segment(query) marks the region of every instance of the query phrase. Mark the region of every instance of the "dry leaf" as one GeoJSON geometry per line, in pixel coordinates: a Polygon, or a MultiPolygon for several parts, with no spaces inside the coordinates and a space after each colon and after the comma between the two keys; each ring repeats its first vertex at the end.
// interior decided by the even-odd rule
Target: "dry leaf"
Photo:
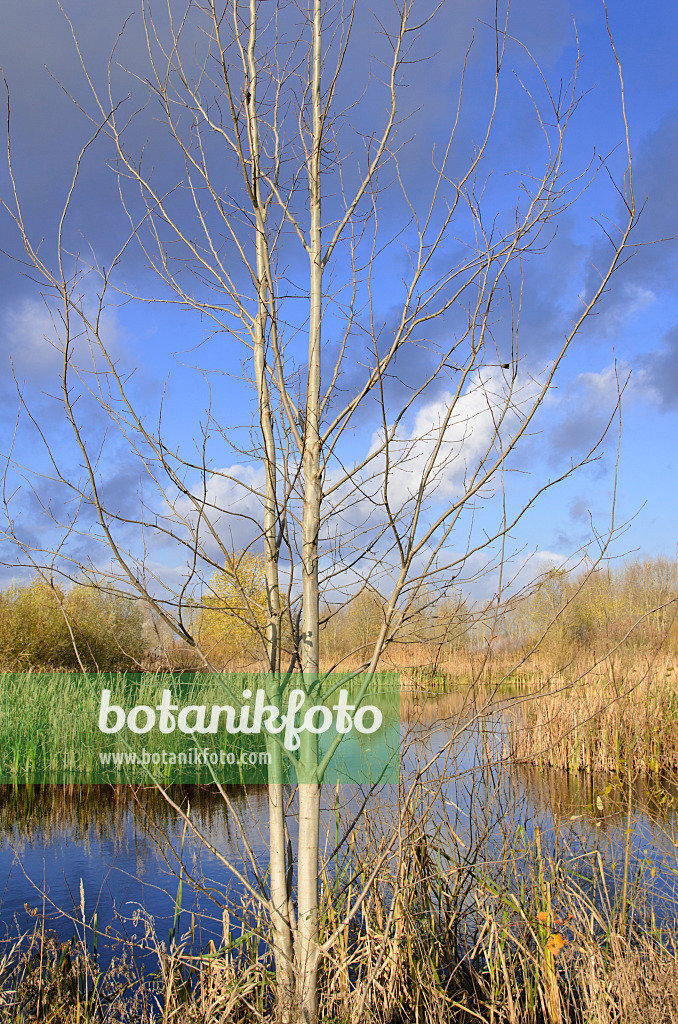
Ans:
{"type": "Polygon", "coordinates": [[[546,945],[546,950],[554,955],[558,955],[559,952],[567,942],[559,932],[555,932],[550,935],[546,945]]]}

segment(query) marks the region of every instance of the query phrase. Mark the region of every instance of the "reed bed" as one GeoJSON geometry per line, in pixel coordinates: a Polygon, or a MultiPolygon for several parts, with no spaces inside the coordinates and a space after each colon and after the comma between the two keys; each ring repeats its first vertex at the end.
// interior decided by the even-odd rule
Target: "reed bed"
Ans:
{"type": "MultiPolygon", "coordinates": [[[[222,721],[219,733],[209,734],[173,727],[163,734],[154,724],[164,690],[171,691],[173,707],[188,708],[194,716],[200,707],[231,705],[234,722],[240,722],[242,709],[250,706],[242,693],[266,686],[263,674],[130,674],[34,673],[0,673],[0,783],[11,784],[132,782],[137,784],[208,783],[214,779],[212,767],[194,758],[198,747],[222,748],[234,759],[220,766],[220,779],[230,783],[265,784],[268,780],[267,746],[264,731],[227,733],[222,721]],[[102,690],[109,690],[111,711],[103,713],[105,720],[123,718],[130,708],[140,706],[142,728],[133,734],[128,727],[121,735],[103,733],[99,727],[102,690]],[[246,754],[252,758],[243,766],[238,760],[246,754]]],[[[398,716],[398,677],[393,673],[378,673],[371,679],[370,696],[379,695],[385,715],[398,716]]],[[[283,761],[284,782],[290,780],[290,765],[283,761]]],[[[329,688],[341,680],[330,677],[324,681],[329,688]]],[[[347,686],[352,691],[361,684],[355,678],[347,686]]]]}
{"type": "MultiPolygon", "coordinates": [[[[358,912],[349,921],[346,914],[393,831],[394,806],[380,797],[339,857],[326,865],[320,881],[321,941],[334,939],[320,966],[320,1020],[356,1024],[472,1024],[678,1024],[678,864],[669,856],[661,867],[644,865],[631,850],[631,787],[626,808],[620,795],[619,814],[628,813],[625,848],[611,860],[576,836],[566,814],[549,814],[541,823],[526,820],[520,798],[507,807],[493,766],[480,763],[471,779],[470,819],[464,819],[456,802],[443,796],[439,777],[421,782],[422,792],[404,820],[398,844],[371,883],[358,912]]],[[[274,1022],[276,986],[265,917],[255,905],[235,903],[222,913],[221,940],[200,949],[197,922],[180,918],[180,890],[169,940],[141,910],[138,915],[139,942],[111,933],[103,940],[114,953],[104,969],[96,916],[83,906],[73,916],[73,940],[60,943],[37,916],[35,931],[6,944],[0,955],[0,1024],[103,1022],[113,1024],[274,1022]]],[[[525,762],[596,771],[625,771],[648,780],[676,764],[678,704],[673,676],[663,664],[642,675],[627,676],[608,665],[593,678],[548,689],[534,681],[522,684],[509,737],[512,757],[525,762]]],[[[342,829],[339,804],[328,822],[329,849],[342,829]]],[[[675,825],[668,814],[658,827],[666,828],[666,849],[675,851],[675,825]]],[[[443,713],[454,720],[463,718],[452,695],[443,713]]],[[[463,765],[450,763],[447,783],[455,786],[463,765]]],[[[116,809],[124,791],[111,789],[111,800],[116,809]]],[[[68,813],[57,800],[53,814],[68,813]]]]}
{"type": "Polygon", "coordinates": [[[572,683],[561,680],[552,681],[549,688],[514,706],[511,716],[508,735],[508,749],[511,757],[517,761],[574,771],[652,774],[670,775],[678,772],[678,684],[675,673],[662,666],[655,666],[644,673],[604,674],[572,683]]]}
{"type": "MultiPolygon", "coordinates": [[[[98,728],[101,694],[104,687],[111,690],[111,703],[121,705],[125,710],[137,704],[154,708],[159,704],[164,688],[171,690],[175,700],[183,705],[223,703],[254,681],[252,676],[219,677],[113,673],[109,675],[73,673],[0,673],[0,779],[3,783],[126,782],[130,780],[130,768],[101,764],[100,751],[117,750],[120,745],[116,736],[105,736],[98,728]]],[[[193,738],[176,731],[166,737],[156,729],[137,737],[126,731],[126,742],[134,741],[135,750],[147,749],[150,756],[165,748],[179,752],[196,745],[193,738]]],[[[153,774],[163,782],[182,781],[182,765],[153,768],[153,774]]],[[[189,767],[183,771],[185,782],[211,781],[210,769],[189,767]]],[[[239,738],[239,747],[257,749],[259,737],[243,736],[239,738]]],[[[152,782],[151,770],[138,766],[136,782],[152,782]]]]}
{"type": "MultiPolygon", "coordinates": [[[[399,852],[384,863],[357,915],[345,923],[345,913],[365,881],[366,867],[375,863],[391,818],[377,809],[363,833],[352,840],[339,863],[321,877],[322,941],[334,934],[334,943],[322,962],[320,1020],[357,1024],[429,1024],[678,1024],[678,865],[668,863],[661,878],[640,875],[630,862],[615,871],[593,850],[582,855],[570,847],[567,829],[544,831],[507,820],[499,846],[487,831],[455,838],[458,825],[437,807],[422,818],[419,806],[405,822],[399,852]],[[661,896],[662,916],[655,912],[661,896]]],[[[81,904],[74,916],[74,939],[63,944],[48,934],[38,917],[34,933],[6,946],[0,960],[0,1023],[5,1024],[42,1020],[63,1024],[97,1021],[124,1024],[266,1022],[275,1020],[275,975],[268,946],[265,918],[255,905],[239,904],[237,926],[228,909],[222,913],[222,939],[198,950],[196,922],[180,924],[181,892],[169,941],[156,934],[153,921],[139,910],[134,921],[142,940],[105,937],[116,953],[108,969],[100,968],[102,936],[98,935],[96,917],[81,904]]]]}

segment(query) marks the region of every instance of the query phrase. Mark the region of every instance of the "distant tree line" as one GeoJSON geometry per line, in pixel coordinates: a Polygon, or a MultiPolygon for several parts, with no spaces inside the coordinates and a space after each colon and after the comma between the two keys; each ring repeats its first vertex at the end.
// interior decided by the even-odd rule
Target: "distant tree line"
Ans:
{"type": "MultiPolygon", "coordinates": [[[[678,653],[678,560],[659,556],[576,573],[553,568],[526,593],[509,602],[501,626],[493,625],[493,642],[500,632],[503,650],[513,656],[531,651],[557,668],[582,655],[601,658],[616,647],[639,649],[663,645],[678,653]]],[[[93,671],[200,668],[195,652],[180,645],[155,619],[146,605],[94,585],[75,585],[66,591],[39,578],[27,584],[13,584],[0,593],[0,669],[7,670],[85,669],[93,671]]],[[[262,657],[268,616],[265,574],[261,557],[236,552],[213,578],[195,608],[198,641],[213,667],[222,671],[256,665],[262,657]]],[[[453,590],[435,600],[425,591],[403,621],[389,650],[422,663],[455,652],[481,652],[487,645],[484,611],[453,590]]],[[[383,622],[384,602],[375,590],[362,589],[348,604],[326,604],[321,615],[325,665],[357,665],[374,643],[383,622]]],[[[294,649],[292,621],[283,613],[280,623],[283,658],[294,649]]]]}
{"type": "Polygon", "coordinates": [[[143,611],[136,602],[94,586],[73,586],[67,591],[40,579],[24,585],[13,584],[0,593],[0,668],[11,671],[62,669],[96,671],[139,670],[149,646],[145,636],[143,611]]]}
{"type": "Polygon", "coordinates": [[[510,648],[515,650],[536,648],[536,653],[556,665],[565,664],[580,655],[596,658],[603,657],[614,649],[635,649],[662,648],[678,653],[678,559],[661,556],[635,559],[621,564],[577,572],[554,569],[545,575],[529,593],[511,605],[504,619],[504,630],[510,648]]]}

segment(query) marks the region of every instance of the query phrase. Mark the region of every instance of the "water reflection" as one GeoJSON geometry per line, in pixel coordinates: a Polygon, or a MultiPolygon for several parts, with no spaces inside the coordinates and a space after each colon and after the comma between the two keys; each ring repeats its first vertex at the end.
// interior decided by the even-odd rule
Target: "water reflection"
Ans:
{"type": "Polygon", "coordinates": [[[573,820],[580,817],[586,819],[602,832],[612,832],[625,826],[630,804],[633,819],[644,817],[650,826],[660,831],[675,830],[678,807],[678,786],[672,780],[640,775],[630,781],[620,777],[579,771],[571,772],[555,769],[546,769],[519,764],[511,767],[516,786],[524,792],[535,806],[547,808],[556,820],[573,820]]]}
{"type": "MultiPolygon", "coordinates": [[[[192,786],[170,791],[175,803],[187,810],[215,853],[185,832],[182,816],[154,789],[119,786],[4,786],[0,788],[0,886],[3,890],[1,914],[5,927],[29,928],[35,908],[44,909],[50,926],[59,933],[71,934],[72,919],[60,917],[60,910],[79,920],[81,883],[88,916],[96,909],[101,927],[133,928],[134,911],[143,906],[153,917],[159,934],[167,935],[174,912],[181,846],[189,875],[184,890],[184,912],[199,919],[204,942],[221,934],[223,908],[238,900],[242,887],[219,859],[222,854],[254,882],[244,842],[260,857],[266,850],[267,793],[263,787],[229,788],[227,796],[242,823],[242,832],[231,811],[214,786],[192,786]]],[[[636,778],[629,787],[617,778],[511,764],[506,758],[505,711],[514,694],[460,691],[432,696],[404,692],[401,699],[402,769],[406,784],[426,764],[430,766],[419,780],[418,801],[432,805],[439,840],[459,863],[483,862],[489,872],[505,858],[507,844],[513,846],[517,864],[537,825],[551,855],[568,859],[597,850],[613,883],[627,852],[635,885],[651,876],[669,911],[678,905],[676,857],[678,786],[648,778],[636,778]]],[[[398,787],[389,786],[369,797],[370,826],[379,821],[387,832],[398,815],[398,787]]],[[[349,790],[343,797],[342,821],[348,822],[361,794],[349,790]]],[[[326,819],[335,827],[334,789],[326,786],[326,819]]]]}
{"type": "MultiPolygon", "coordinates": [[[[96,911],[101,932],[111,925],[127,935],[137,911],[143,907],[155,919],[160,934],[166,935],[174,914],[182,843],[185,880],[182,909],[199,917],[206,940],[221,934],[221,912],[230,899],[237,898],[236,883],[217,855],[184,829],[184,818],[154,789],[119,786],[51,786],[17,787],[4,786],[0,788],[0,884],[2,888],[1,918],[6,930],[29,930],[36,909],[45,914],[48,926],[63,937],[72,934],[74,920],[81,920],[81,885],[88,921],[96,911]]],[[[217,852],[248,873],[241,832],[226,802],[214,787],[193,786],[169,791],[176,804],[189,812],[201,836],[217,852]]],[[[242,822],[250,845],[259,853],[264,845],[259,823],[264,821],[267,799],[265,787],[228,788],[227,796],[242,822]]]]}

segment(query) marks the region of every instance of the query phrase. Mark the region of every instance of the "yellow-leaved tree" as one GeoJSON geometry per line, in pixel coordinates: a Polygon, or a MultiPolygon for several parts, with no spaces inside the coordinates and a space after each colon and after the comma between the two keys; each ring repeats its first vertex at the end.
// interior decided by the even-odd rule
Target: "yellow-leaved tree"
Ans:
{"type": "Polygon", "coordinates": [[[199,633],[201,646],[216,668],[238,668],[259,660],[264,652],[268,615],[265,570],[263,557],[244,552],[236,552],[226,558],[224,568],[212,577],[207,593],[203,597],[199,633]]]}

